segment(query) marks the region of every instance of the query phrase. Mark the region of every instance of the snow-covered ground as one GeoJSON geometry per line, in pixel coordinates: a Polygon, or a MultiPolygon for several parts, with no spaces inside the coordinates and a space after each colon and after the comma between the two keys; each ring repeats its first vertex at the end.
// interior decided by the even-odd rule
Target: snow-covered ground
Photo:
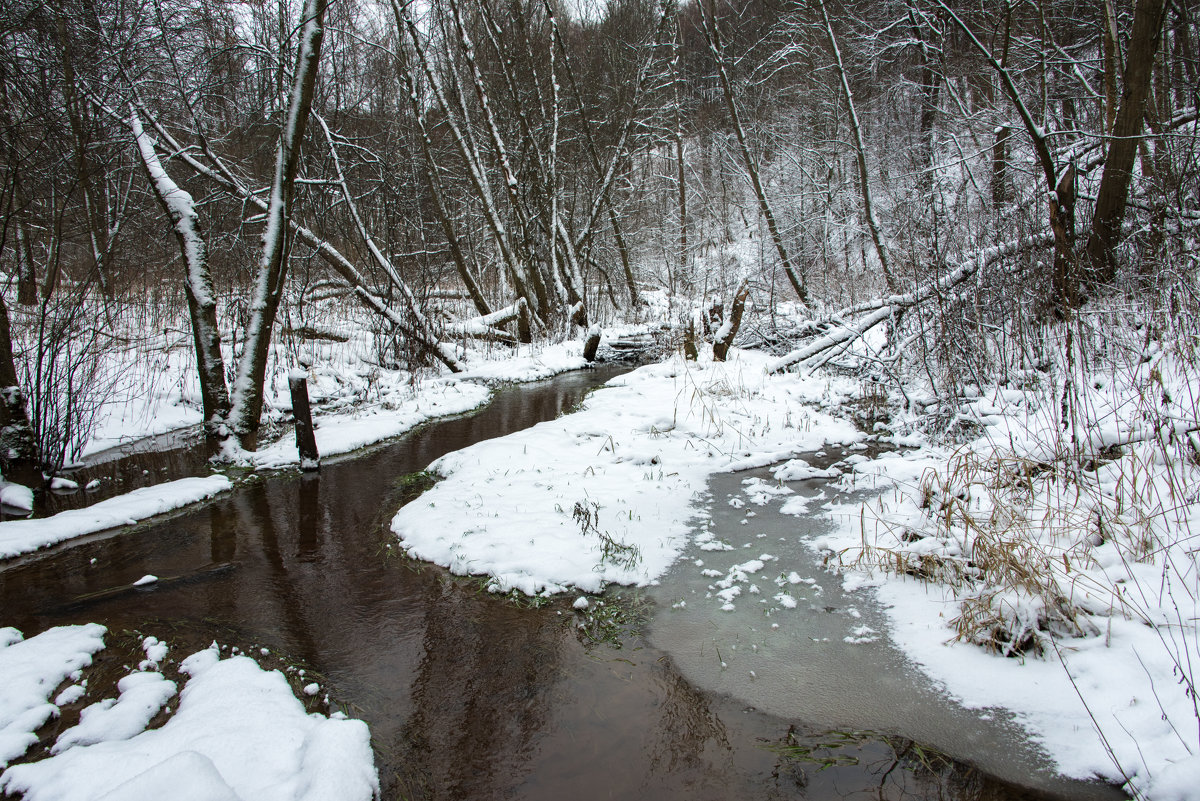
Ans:
{"type": "Polygon", "coordinates": [[[856,391],[854,383],[766,376],[767,357],[746,352],[728,363],[689,363],[679,357],[620,376],[585,400],[583,410],[500,439],[485,441],[443,457],[429,468],[446,477],[420,499],[400,510],[391,524],[408,554],[444,565],[456,573],[489,575],[493,590],[551,594],[573,588],[598,593],[607,583],[646,584],[666,572],[688,539],[697,496],[711,473],[769,464],[826,442],[849,443],[863,436],[849,423],[814,408],[834,395],[856,391]]]}
{"type": "Polygon", "coordinates": [[[216,644],[178,662],[183,690],[159,671],[169,649],[152,636],[142,641],[147,658],[118,682],[119,697],[97,699],[80,710],[79,723],[61,732],[44,759],[8,766],[38,741],[34,732],[61,708],[89,697],[88,671],[93,655],[104,648],[104,627],[92,624],[54,628],[26,640],[13,628],[0,629],[0,765],[0,793],[21,794],[30,801],[91,801],[95,799],[175,799],[201,801],[370,801],[379,790],[367,726],[338,712],[328,715],[307,712],[280,671],[266,671],[245,654],[223,658],[216,644]],[[146,728],[161,711],[170,716],[160,727],[146,728]]]}
{"type": "MultiPolygon", "coordinates": [[[[1131,374],[1075,381],[1075,440],[1059,438],[1062,387],[978,391],[959,411],[969,448],[935,447],[917,433],[892,438],[907,449],[858,459],[845,482],[878,488],[874,502],[850,506],[793,504],[795,514],[827,514],[842,524],[813,545],[839,556],[848,589],[870,586],[889,610],[890,635],[917,665],[966,706],[1009,708],[1067,776],[1104,778],[1157,801],[1200,798],[1200,746],[1193,669],[1197,650],[1197,485],[1192,384],[1167,361],[1152,357],[1131,374]],[[1135,399],[1152,396],[1153,417],[1135,399]]],[[[490,576],[489,589],[537,594],[654,582],[672,564],[689,538],[697,498],[710,474],[782,461],[826,443],[850,443],[861,437],[850,425],[817,409],[863,397],[863,388],[851,380],[766,374],[767,358],[741,351],[727,364],[671,359],[613,380],[573,415],[448,455],[431,467],[446,478],[422,498],[400,510],[391,524],[406,552],[461,573],[490,576]]],[[[787,462],[777,470],[780,481],[821,477],[803,462],[787,462]]],[[[742,582],[730,581],[721,602],[732,604],[742,582]]]]}
{"type": "MultiPolygon", "coordinates": [[[[1197,494],[1196,387],[1181,361],[1150,351],[1124,374],[1076,376],[1072,387],[1036,385],[1036,375],[1008,387],[975,388],[958,410],[959,448],[935,445],[917,432],[892,438],[900,450],[848,459],[854,470],[838,477],[792,459],[827,444],[851,445],[865,437],[838,412],[876,397],[856,380],[818,375],[769,375],[770,356],[736,350],[726,364],[670,358],[615,379],[571,415],[445,456],[432,467],[445,478],[425,495],[397,512],[392,525],[404,550],[460,573],[486,576],[491,590],[533,594],[599,592],[609,583],[648,585],[660,579],[690,540],[712,550],[725,547],[717,535],[696,525],[707,479],[715,473],[776,464],[778,481],[816,479],[878,490],[867,505],[812,502],[761,486],[763,500],[796,514],[829,516],[838,526],[811,545],[833,555],[848,591],[871,591],[888,609],[888,637],[964,706],[1010,709],[1067,776],[1102,776],[1154,801],[1200,798],[1200,746],[1193,666],[1198,661],[1197,494]],[[1068,426],[1061,426],[1063,397],[1070,398],[1068,426]]],[[[581,365],[580,342],[523,351],[515,360],[480,362],[465,376],[419,379],[378,371],[313,367],[311,393],[318,405],[318,442],[324,455],[360,447],[435,416],[472,408],[487,399],[482,382],[539,378],[581,365]]],[[[261,467],[295,463],[290,433],[255,457],[261,467]]],[[[171,416],[145,413],[104,418],[111,439],[128,438],[141,429],[132,420],[171,416]]],[[[215,657],[197,656],[189,687],[201,686],[215,657]]],[[[152,695],[168,688],[141,678],[121,689],[152,695]]],[[[206,776],[214,756],[173,762],[206,776]]],[[[11,713],[15,717],[45,715],[44,699],[11,713]]],[[[12,789],[37,771],[32,766],[4,776],[12,789]]],[[[733,575],[722,603],[736,603],[734,588],[748,583],[733,575]]],[[[282,413],[287,401],[278,387],[273,396],[274,414],[282,413]]],[[[116,505],[109,521],[139,516],[116,505]]],[[[762,567],[738,562],[747,577],[762,567]]]]}
{"type": "Polygon", "coordinates": [[[1197,555],[1200,551],[1200,454],[1196,440],[1198,388],[1186,363],[1152,347],[1126,370],[1074,378],[1066,427],[1062,423],[1064,387],[1028,389],[993,388],[962,404],[958,418],[979,433],[966,446],[955,449],[930,445],[857,463],[853,479],[881,489],[874,504],[831,505],[824,511],[842,524],[814,546],[839,557],[848,587],[873,586],[876,596],[890,608],[891,636],[914,662],[969,708],[1002,707],[1011,710],[1068,776],[1101,776],[1153,801],[1200,799],[1200,719],[1196,691],[1200,597],[1197,555]]]}

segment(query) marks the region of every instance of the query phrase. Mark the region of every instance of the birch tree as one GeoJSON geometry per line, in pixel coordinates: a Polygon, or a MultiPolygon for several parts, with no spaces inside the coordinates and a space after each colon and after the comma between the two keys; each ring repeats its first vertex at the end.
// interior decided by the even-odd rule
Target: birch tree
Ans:
{"type": "Polygon", "coordinates": [[[157,155],[153,141],[144,129],[136,108],[130,111],[129,124],[141,162],[154,195],[172,223],[184,265],[184,286],[190,318],[201,393],[205,433],[211,445],[216,445],[230,434],[227,425],[231,404],[225,377],[225,366],[220,347],[221,338],[217,320],[217,305],[208,264],[207,245],[200,228],[199,219],[192,196],[170,178],[157,155]]]}

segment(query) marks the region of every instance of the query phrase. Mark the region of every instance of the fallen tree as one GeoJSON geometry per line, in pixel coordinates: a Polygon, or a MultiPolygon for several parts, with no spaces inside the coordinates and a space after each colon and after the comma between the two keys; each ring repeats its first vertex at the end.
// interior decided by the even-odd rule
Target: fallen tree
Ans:
{"type": "Polygon", "coordinates": [[[909,310],[941,296],[976,276],[987,267],[1028,248],[1048,246],[1054,242],[1053,234],[1044,233],[983,249],[962,260],[950,273],[940,279],[926,284],[909,293],[889,295],[842,309],[818,321],[809,321],[804,325],[809,331],[823,330],[828,332],[806,345],[793,350],[769,366],[770,373],[778,373],[795,366],[807,366],[833,349],[848,346],[875,327],[909,310]]]}

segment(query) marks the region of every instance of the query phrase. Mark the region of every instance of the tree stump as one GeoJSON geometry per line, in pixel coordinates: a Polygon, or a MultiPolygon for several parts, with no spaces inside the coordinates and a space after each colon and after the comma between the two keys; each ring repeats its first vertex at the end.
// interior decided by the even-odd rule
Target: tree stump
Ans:
{"type": "Polygon", "coordinates": [[[601,338],[601,326],[595,325],[590,330],[583,349],[583,358],[590,363],[596,360],[597,353],[601,338]]]}
{"type": "Polygon", "coordinates": [[[319,470],[319,455],[316,444],[307,385],[307,372],[297,369],[289,372],[289,386],[295,423],[296,440],[302,471],[319,470]]]}

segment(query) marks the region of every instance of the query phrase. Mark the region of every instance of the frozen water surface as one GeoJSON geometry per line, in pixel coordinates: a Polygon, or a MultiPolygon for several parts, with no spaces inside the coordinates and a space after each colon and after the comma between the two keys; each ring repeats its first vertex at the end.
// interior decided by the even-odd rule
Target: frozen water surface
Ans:
{"type": "MultiPolygon", "coordinates": [[[[820,556],[808,543],[833,525],[823,506],[839,494],[822,469],[845,458],[833,447],[824,458],[805,457],[817,470],[784,472],[816,476],[807,480],[778,481],[769,469],[719,474],[710,481],[709,516],[698,521],[698,541],[651,592],[660,607],[650,627],[650,642],[670,654],[685,677],[703,689],[726,694],[757,709],[832,730],[881,732],[917,741],[1010,782],[1070,798],[1121,798],[1121,793],[1105,785],[1068,780],[1056,775],[1050,762],[1002,712],[964,709],[945,697],[888,641],[886,620],[868,589],[845,592],[841,577],[824,569],[820,556]]],[[[872,491],[862,488],[854,493],[866,500],[872,491]]]]}

